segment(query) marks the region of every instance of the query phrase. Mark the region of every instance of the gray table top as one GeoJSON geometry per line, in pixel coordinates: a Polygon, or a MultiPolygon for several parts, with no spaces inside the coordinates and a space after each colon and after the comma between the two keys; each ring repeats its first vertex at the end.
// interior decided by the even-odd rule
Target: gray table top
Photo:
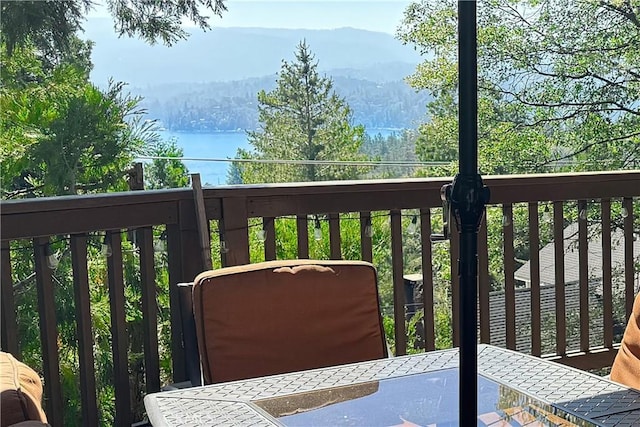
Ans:
{"type": "MultiPolygon", "coordinates": [[[[451,349],[340,366],[172,391],[149,394],[144,399],[148,417],[154,426],[273,426],[279,424],[251,401],[388,379],[408,375],[431,372],[458,366],[458,349],[451,349]]],[[[478,374],[533,397],[552,406],[598,425],[607,426],[640,426],[640,392],[577,369],[520,353],[487,345],[478,345],[478,374]]]]}

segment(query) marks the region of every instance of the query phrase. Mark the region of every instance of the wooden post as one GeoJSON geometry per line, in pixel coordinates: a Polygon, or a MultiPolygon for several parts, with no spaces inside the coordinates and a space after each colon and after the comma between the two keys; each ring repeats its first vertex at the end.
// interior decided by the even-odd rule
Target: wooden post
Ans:
{"type": "Polygon", "coordinates": [[[128,170],[128,183],[130,190],[134,191],[137,190],[144,190],[143,166],[142,163],[135,163],[132,168],[128,170]]]}
{"type": "Polygon", "coordinates": [[[222,200],[223,234],[226,245],[225,262],[225,266],[231,266],[249,264],[249,254],[248,223],[247,200],[243,197],[227,197],[222,200]]]}
{"type": "Polygon", "coordinates": [[[193,190],[196,218],[199,235],[201,253],[203,265],[206,270],[212,270],[212,263],[210,241],[210,235],[209,228],[206,216],[203,193],[200,176],[199,174],[191,174],[192,186],[193,190]]]}
{"type": "Polygon", "coordinates": [[[1,276],[1,298],[0,302],[1,324],[2,328],[1,341],[2,350],[12,354],[18,359],[20,359],[17,332],[16,310],[14,300],[13,283],[11,273],[10,247],[8,241],[2,241],[1,246],[1,266],[0,270],[1,276]]]}

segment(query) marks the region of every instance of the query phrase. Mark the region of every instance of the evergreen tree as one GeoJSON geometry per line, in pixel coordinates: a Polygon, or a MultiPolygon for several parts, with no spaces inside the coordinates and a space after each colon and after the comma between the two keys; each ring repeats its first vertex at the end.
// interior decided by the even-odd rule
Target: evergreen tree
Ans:
{"type": "Polygon", "coordinates": [[[175,138],[170,140],[160,140],[150,148],[149,155],[158,157],[145,167],[145,186],[147,189],[176,188],[185,187],[189,185],[189,181],[188,170],[186,166],[180,159],[184,154],[183,149],[178,146],[175,138]]]}
{"type": "MultiPolygon", "coordinates": [[[[298,45],[294,62],[283,61],[276,88],[270,92],[260,91],[258,95],[260,128],[256,131],[249,132],[249,142],[255,151],[239,150],[238,157],[259,160],[325,161],[330,160],[362,160],[366,157],[358,152],[364,139],[364,126],[351,126],[352,113],[345,100],[334,92],[332,79],[319,76],[317,69],[318,64],[305,41],[298,45]]],[[[242,181],[246,183],[257,182],[309,181],[347,179],[356,179],[363,168],[347,166],[308,164],[280,164],[276,167],[267,163],[243,163],[236,166],[241,170],[242,181]]]]}

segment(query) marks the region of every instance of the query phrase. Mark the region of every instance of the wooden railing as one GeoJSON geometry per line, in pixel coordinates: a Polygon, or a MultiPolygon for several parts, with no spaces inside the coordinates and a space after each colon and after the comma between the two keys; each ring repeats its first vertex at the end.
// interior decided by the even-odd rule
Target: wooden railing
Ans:
{"type": "MultiPolygon", "coordinates": [[[[638,230],[637,210],[640,196],[640,171],[618,172],[486,177],[485,184],[491,189],[490,210],[500,210],[502,223],[496,236],[485,220],[479,232],[479,276],[478,285],[479,341],[488,343],[503,342],[508,348],[517,349],[522,325],[517,320],[516,302],[523,290],[515,284],[516,255],[514,235],[525,237],[529,250],[530,282],[526,288],[530,340],[524,350],[588,370],[609,366],[617,350],[614,326],[627,320],[614,317],[615,278],[612,272],[612,231],[619,228],[622,234],[623,270],[621,278],[625,314],[629,316],[637,283],[634,266],[634,229],[638,230]],[[579,281],[576,301],[566,301],[564,227],[573,220],[578,223],[579,281]],[[548,326],[541,308],[541,293],[549,287],[540,281],[540,249],[546,241],[554,242],[554,317],[548,326]],[[593,275],[587,250],[594,240],[602,245],[601,268],[597,286],[602,290],[598,319],[591,318],[593,275]],[[489,262],[496,245],[501,245],[504,277],[491,277],[489,262]],[[572,328],[571,305],[577,305],[578,349],[567,345],[572,328]],[[502,337],[491,336],[495,328],[496,294],[504,320],[499,320],[502,337]],[[542,220],[549,207],[551,236],[544,240],[542,220]],[[546,355],[544,339],[551,335],[553,350],[546,355]],[[595,340],[592,331],[595,319],[602,333],[595,340]],[[591,236],[593,224],[597,224],[598,236],[591,236]],[[575,216],[564,215],[575,208],[575,216]],[[524,224],[518,215],[525,211],[524,224]]],[[[129,376],[125,284],[123,268],[122,233],[135,233],[138,248],[146,393],[157,391],[161,388],[158,335],[158,312],[153,227],[166,227],[168,276],[171,284],[192,280],[203,268],[193,191],[184,189],[46,198],[3,202],[1,211],[2,249],[2,349],[20,356],[21,349],[14,298],[15,279],[12,272],[16,242],[26,242],[33,251],[33,265],[37,288],[37,312],[31,313],[39,322],[47,413],[52,426],[63,426],[64,398],[60,378],[59,347],[56,314],[56,286],[51,268],[47,268],[48,247],[55,236],[68,238],[72,263],[83,425],[96,425],[98,420],[87,252],[89,235],[102,232],[112,249],[106,263],[109,296],[115,401],[115,425],[126,425],[133,421],[129,376]]],[[[276,259],[278,245],[276,219],[295,216],[298,258],[309,258],[309,215],[320,215],[329,223],[329,258],[342,259],[341,220],[348,213],[357,213],[360,224],[360,259],[373,261],[375,239],[370,234],[371,219],[382,212],[390,217],[390,280],[393,291],[395,352],[403,355],[408,349],[405,315],[403,240],[403,212],[419,217],[420,252],[423,280],[424,331],[421,346],[428,350],[436,348],[435,287],[434,250],[432,219],[441,214],[440,188],[452,180],[443,178],[217,187],[204,189],[204,214],[221,241],[212,241],[221,266],[250,263],[250,223],[261,218],[264,231],[264,259],[276,259]]],[[[173,382],[186,380],[177,289],[170,285],[171,346],[173,382]]],[[[457,346],[459,335],[457,260],[458,248],[455,226],[450,244],[450,283],[447,287],[452,311],[452,343],[457,346]]]]}

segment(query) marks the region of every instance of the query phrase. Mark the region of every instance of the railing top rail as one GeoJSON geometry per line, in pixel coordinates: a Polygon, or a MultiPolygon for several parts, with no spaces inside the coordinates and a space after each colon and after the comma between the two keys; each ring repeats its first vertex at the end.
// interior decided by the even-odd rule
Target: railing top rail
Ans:
{"type": "Polygon", "coordinates": [[[6,215],[19,214],[32,212],[55,211],[65,211],[71,209],[84,209],[115,206],[121,206],[134,205],[142,203],[153,203],[193,199],[191,189],[163,189],[161,190],[156,190],[134,191],[77,195],[57,196],[25,199],[5,200],[1,201],[2,207],[1,214],[6,215]]]}
{"type": "MultiPolygon", "coordinates": [[[[440,188],[452,178],[413,178],[399,179],[217,186],[204,188],[207,217],[212,220],[220,217],[222,200],[226,198],[245,198],[249,217],[293,215],[437,207],[441,205],[440,188]]],[[[54,197],[1,201],[2,239],[26,238],[56,234],[65,234],[162,224],[174,224],[179,221],[181,203],[191,203],[194,195],[190,189],[172,189],[54,197]]],[[[628,171],[488,176],[483,179],[491,191],[490,204],[629,197],[640,196],[640,170],[628,171]]]]}
{"type": "Polygon", "coordinates": [[[591,172],[581,173],[566,173],[519,175],[489,176],[483,179],[491,191],[490,204],[507,203],[553,201],[610,198],[619,197],[632,197],[640,195],[640,170],[624,171],[591,172]]]}
{"type": "MultiPolygon", "coordinates": [[[[240,197],[318,193],[352,192],[406,189],[440,189],[440,186],[451,182],[452,177],[440,178],[412,178],[314,182],[210,186],[204,187],[206,197],[227,197],[232,194],[240,197]]],[[[174,201],[192,199],[192,192],[187,189],[166,189],[164,190],[151,190],[50,197],[30,199],[2,200],[2,215],[9,214],[89,208],[107,206],[174,201]]],[[[483,178],[487,183],[499,189],[532,185],[543,186],[561,183],[621,183],[640,180],[640,170],[622,171],[506,175],[488,175],[483,178]]],[[[547,197],[539,200],[551,200],[547,197]]]]}

